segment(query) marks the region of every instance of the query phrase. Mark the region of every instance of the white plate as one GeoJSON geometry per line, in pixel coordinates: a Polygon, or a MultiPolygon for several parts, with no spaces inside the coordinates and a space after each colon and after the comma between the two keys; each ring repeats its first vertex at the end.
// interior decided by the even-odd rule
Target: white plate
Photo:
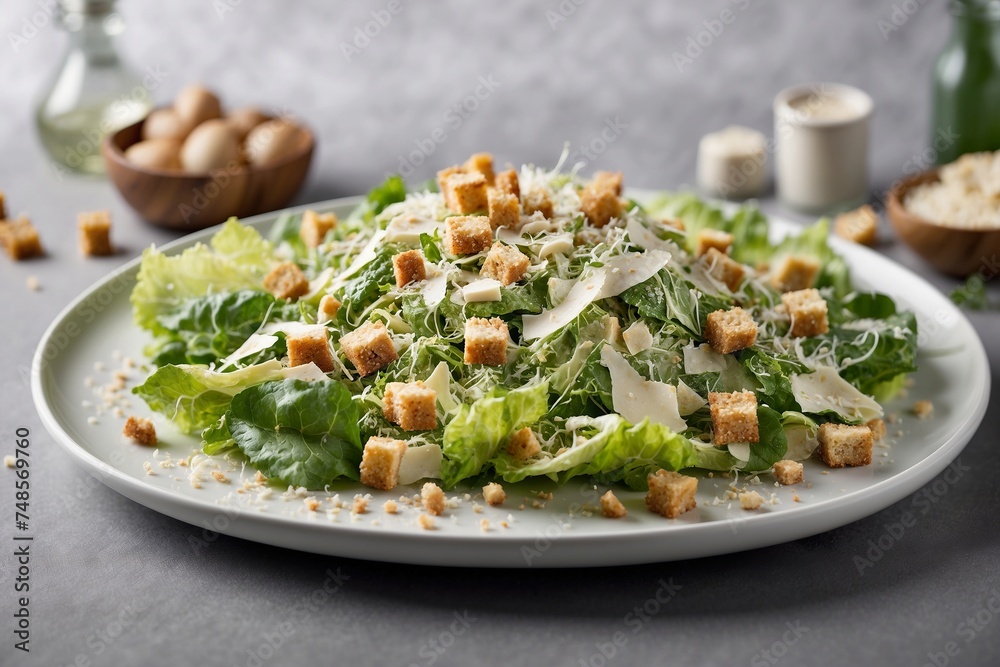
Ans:
{"type": "MultiPolygon", "coordinates": [[[[592,511],[601,491],[579,481],[557,490],[551,483],[538,481],[507,485],[508,501],[497,509],[453,493],[460,502],[427,531],[417,525],[418,511],[401,503],[401,512],[392,516],[382,511],[384,500],[418,492],[416,486],[384,494],[357,485],[342,487],[339,495],[349,503],[356,493],[373,492],[368,513],[352,516],[348,507],[334,514],[329,493],[311,494],[322,502],[319,512],[310,511],[301,497],[285,498],[279,489],[262,499],[263,487],[240,490],[254,475],[224,460],[208,460],[231,480],[222,484],[206,473],[199,489],[189,483],[189,468],[160,466],[162,460],[188,457],[197,450],[198,440],[178,433],[166,420],[154,415],[161,444],[157,452],[125,442],[121,435],[123,419],[108,411],[98,417],[85,402],[101,403],[88,378],[102,386],[121,365],[115,351],[139,360],[148,337],[132,324],[128,297],[139,265],[137,259],[90,288],[59,315],[42,338],[32,368],[32,394],[45,426],[65,450],[108,486],[151,509],[203,528],[255,541],[317,553],[384,561],[455,566],[544,567],[621,565],[716,555],[781,543],[833,529],[876,512],[916,491],[949,465],[973,435],[985,412],[989,394],[988,361],[981,343],[968,321],[943,295],[919,277],[870,250],[833,239],[836,249],[847,258],[859,286],[880,289],[919,314],[921,365],[908,397],[887,406],[903,420],[891,426],[887,445],[877,445],[872,466],[829,471],[814,461],[806,462],[806,485],[777,488],[767,475],[755,490],[778,501],[753,512],[741,510],[738,501],[719,502],[732,478],[705,478],[700,482],[697,508],[672,521],[645,511],[642,493],[617,492],[630,511],[625,519],[609,520],[592,511]],[[917,420],[906,413],[916,398],[932,399],[935,407],[933,419],[917,420]],[[554,492],[554,499],[537,498],[537,492],[554,492]]],[[[162,248],[173,254],[210,237],[214,230],[204,230],[162,248]]],[[[310,206],[344,215],[360,200],[353,197],[310,206]]],[[[125,414],[150,415],[142,400],[133,399],[125,414]]],[[[265,230],[278,215],[270,214],[245,221],[265,230]]],[[[795,225],[773,221],[778,236],[796,230],[795,225]]],[[[142,380],[143,371],[130,370],[129,386],[142,380]]]]}

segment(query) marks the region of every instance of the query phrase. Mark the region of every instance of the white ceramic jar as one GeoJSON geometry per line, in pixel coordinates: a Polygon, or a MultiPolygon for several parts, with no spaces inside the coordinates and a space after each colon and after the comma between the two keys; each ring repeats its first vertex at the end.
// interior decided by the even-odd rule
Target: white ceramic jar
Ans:
{"type": "Polygon", "coordinates": [[[779,200],[786,206],[806,213],[829,213],[856,207],[869,199],[868,153],[870,120],[873,112],[873,101],[869,95],[854,87],[829,82],[795,86],[781,91],[774,100],[776,185],[779,200]]]}

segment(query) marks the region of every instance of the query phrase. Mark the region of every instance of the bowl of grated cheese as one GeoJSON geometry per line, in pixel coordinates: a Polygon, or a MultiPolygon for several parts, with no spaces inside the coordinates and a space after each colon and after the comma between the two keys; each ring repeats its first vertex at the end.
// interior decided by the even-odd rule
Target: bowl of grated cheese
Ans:
{"type": "Polygon", "coordinates": [[[909,177],[894,185],[889,194],[887,209],[889,220],[902,241],[940,272],[957,277],[964,277],[992,269],[1000,252],[1000,152],[966,154],[953,163],[909,177]]]}

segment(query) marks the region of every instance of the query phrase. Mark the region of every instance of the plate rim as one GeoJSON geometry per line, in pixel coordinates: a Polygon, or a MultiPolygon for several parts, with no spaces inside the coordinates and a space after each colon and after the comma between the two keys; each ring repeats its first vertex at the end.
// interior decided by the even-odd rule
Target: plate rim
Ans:
{"type": "MultiPolygon", "coordinates": [[[[915,492],[953,462],[975,434],[987,411],[992,382],[988,357],[979,334],[959,307],[945,300],[957,324],[970,332],[974,365],[977,401],[968,409],[954,431],[926,457],[897,474],[841,496],[822,500],[789,513],[759,514],[745,517],[740,524],[750,528],[771,526],[772,531],[734,542],[731,549],[710,548],[677,557],[655,558],[640,556],[633,559],[625,552],[613,564],[546,557],[537,567],[571,567],[614,566],[720,555],[780,544],[825,532],[875,514],[915,492]],[[773,525],[798,525],[791,538],[778,534],[773,525]]],[[[212,516],[224,512],[217,504],[153,486],[99,459],[67,432],[49,404],[44,357],[55,333],[95,291],[137,268],[143,258],[141,254],[89,285],[57,314],[41,336],[31,363],[31,392],[35,407],[46,430],[74,460],[108,487],[151,510],[199,527],[204,525],[189,517],[193,514],[212,516]]],[[[233,509],[237,516],[227,529],[215,531],[256,542],[298,550],[401,563],[475,567],[525,567],[524,562],[504,558],[490,564],[438,558],[398,557],[394,550],[377,559],[354,548],[320,551],[267,539],[267,535],[251,534],[260,527],[288,530],[304,535],[338,535],[365,544],[388,542],[428,545],[434,550],[444,546],[477,547],[495,545],[508,548],[531,543],[535,536],[522,534],[449,534],[432,531],[413,533],[377,530],[349,524],[327,524],[302,521],[285,516],[233,509]]],[[[611,536],[624,551],[633,543],[654,543],[672,536],[696,539],[724,528],[726,520],[677,525],[672,523],[611,536]]],[[[874,250],[830,236],[831,245],[838,251],[889,265],[921,289],[929,290],[938,298],[945,299],[935,287],[911,269],[874,250]]],[[[281,215],[312,209],[355,206],[364,198],[357,195],[306,204],[241,219],[241,223],[259,227],[273,222],[281,215]]],[[[157,248],[165,253],[178,252],[210,237],[221,225],[188,233],[157,248]]],[[[609,536],[565,533],[553,539],[569,549],[602,540],[609,536]]],[[[768,215],[769,221],[784,231],[800,230],[803,226],[780,216],[768,215]]],[[[638,198],[655,191],[636,189],[629,192],[638,198]]]]}

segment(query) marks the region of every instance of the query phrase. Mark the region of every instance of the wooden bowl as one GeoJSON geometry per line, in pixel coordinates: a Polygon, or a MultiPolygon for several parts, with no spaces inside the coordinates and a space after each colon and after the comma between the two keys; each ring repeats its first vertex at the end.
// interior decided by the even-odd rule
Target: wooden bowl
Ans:
{"type": "Polygon", "coordinates": [[[123,154],[126,149],[141,140],[142,120],[105,137],[102,148],[106,168],[111,180],[128,204],[141,216],[154,225],[188,231],[198,230],[223,222],[231,216],[245,217],[278,209],[287,205],[300,189],[306,179],[314,150],[315,141],[312,132],[303,126],[299,144],[284,159],[261,166],[237,165],[206,174],[143,168],[129,162],[123,154]]]}
{"type": "Polygon", "coordinates": [[[1000,252],[1000,229],[986,230],[974,230],[942,226],[914,215],[904,205],[906,194],[916,186],[940,181],[938,170],[933,169],[905,179],[894,185],[890,191],[887,204],[888,218],[900,239],[937,270],[950,276],[965,277],[978,272],[1000,252]]]}

